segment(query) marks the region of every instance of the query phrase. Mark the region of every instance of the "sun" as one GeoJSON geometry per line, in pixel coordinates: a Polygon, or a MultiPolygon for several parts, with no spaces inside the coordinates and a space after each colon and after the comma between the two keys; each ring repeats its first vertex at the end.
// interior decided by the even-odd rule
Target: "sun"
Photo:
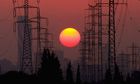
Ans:
{"type": "Polygon", "coordinates": [[[81,37],[79,32],[74,28],[65,28],[60,34],[59,39],[62,44],[67,47],[73,47],[77,45],[78,44],[79,44],[81,37]]]}

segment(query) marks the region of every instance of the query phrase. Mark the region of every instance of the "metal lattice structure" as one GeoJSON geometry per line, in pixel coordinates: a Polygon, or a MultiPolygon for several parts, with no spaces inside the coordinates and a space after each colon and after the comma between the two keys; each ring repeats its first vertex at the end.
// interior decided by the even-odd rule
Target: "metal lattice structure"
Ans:
{"type": "MultiPolygon", "coordinates": [[[[14,7],[14,18],[16,18],[16,10],[19,9],[24,9],[23,13],[24,11],[24,20],[18,21],[14,23],[14,27],[17,27],[15,26],[17,22],[18,23],[23,23],[24,25],[24,32],[23,47],[23,54],[21,58],[21,66],[20,64],[21,68],[20,70],[23,72],[31,74],[33,73],[32,57],[31,42],[31,28],[30,30],[29,25],[33,22],[35,21],[31,21],[29,18],[29,10],[30,8],[34,8],[38,9],[38,7],[31,6],[29,5],[29,1],[28,0],[24,0],[24,5],[22,6],[14,7]]],[[[16,1],[17,0],[13,0],[14,6],[16,2],[16,1]]]]}
{"type": "Polygon", "coordinates": [[[98,81],[103,80],[103,68],[102,55],[102,0],[98,0],[98,81]]]}
{"type": "Polygon", "coordinates": [[[128,47],[128,52],[130,56],[130,64],[131,72],[138,70],[139,70],[139,65],[138,67],[139,62],[138,64],[139,58],[139,48],[136,44],[132,43],[132,46],[128,47]],[[130,52],[130,50],[131,50],[131,51],[130,52]]]}
{"type": "Polygon", "coordinates": [[[96,79],[96,72],[95,61],[96,63],[95,56],[95,20],[94,22],[95,18],[94,20],[95,16],[95,7],[90,5],[89,3],[89,7],[90,8],[86,9],[85,26],[85,31],[83,32],[83,36],[81,37],[83,37],[81,42],[82,46],[81,53],[82,51],[81,56],[82,54],[81,61],[83,74],[83,78],[87,78],[84,80],[86,80],[90,81],[94,79],[95,81],[96,79]]]}
{"type": "MultiPolygon", "coordinates": [[[[33,29],[37,30],[37,37],[32,39],[32,40],[36,40],[37,42],[37,49],[35,57],[35,72],[36,74],[41,67],[42,55],[42,54],[44,50],[44,48],[47,49],[51,50],[49,51],[51,52],[53,48],[53,41],[52,43],[53,39],[53,35],[52,33],[49,33],[48,28],[48,18],[44,17],[41,17],[40,12],[40,10],[38,6],[37,13],[37,17],[32,17],[31,19],[35,21],[36,21],[37,25],[37,27],[31,29],[35,30],[33,29]],[[43,25],[42,27],[41,22],[43,23],[44,21],[46,23],[44,27],[43,25]],[[52,38],[51,40],[48,38],[51,34],[51,38],[52,38]]],[[[39,2],[41,1],[37,1],[39,7],[39,2]]]]}
{"type": "Polygon", "coordinates": [[[116,61],[116,56],[115,43],[115,5],[114,0],[109,0],[109,51],[108,64],[109,68],[112,73],[113,76],[114,72],[116,61]]]}
{"type": "MultiPolygon", "coordinates": [[[[39,6],[33,6],[29,5],[29,0],[24,0],[24,5],[22,6],[15,7],[16,0],[13,0],[14,6],[14,18],[16,18],[16,10],[19,9],[24,9],[24,18],[25,16],[24,20],[18,21],[17,20],[14,24],[14,31],[16,28],[16,23],[22,23],[24,26],[24,33],[23,50],[23,55],[21,57],[20,70],[23,72],[31,74],[33,73],[32,56],[32,51],[31,47],[32,47],[31,45],[34,39],[35,41],[36,39],[37,50],[34,52],[36,52],[35,57],[36,58],[35,61],[36,61],[35,64],[35,72],[36,72],[40,69],[41,65],[42,51],[43,53],[44,48],[51,50],[52,50],[53,46],[53,41],[52,43],[53,37],[54,36],[52,36],[52,40],[51,41],[48,39],[48,35],[52,35],[51,33],[48,32],[48,18],[42,17],[40,15],[40,10],[39,6]],[[29,9],[35,9],[37,10],[36,15],[38,16],[34,17],[29,17],[29,13],[30,13],[29,9]],[[37,32],[37,37],[33,38],[31,38],[31,32],[34,30],[38,31],[37,32]],[[42,18],[44,20],[46,20],[46,27],[41,27],[41,22],[42,18]],[[29,24],[32,24],[35,23],[37,24],[37,26],[33,28],[29,28],[29,24]]],[[[40,0],[37,0],[38,5],[39,5],[40,0]]]]}
{"type": "MultiPolygon", "coordinates": [[[[117,3],[114,2],[114,0],[109,0],[105,1],[101,0],[94,0],[90,2],[89,4],[89,8],[87,9],[88,13],[85,18],[87,18],[87,20],[85,22],[85,29],[83,33],[83,38],[81,44],[82,42],[82,50],[81,48],[82,54],[82,63],[84,66],[82,67],[86,67],[82,70],[86,70],[87,71],[82,71],[87,73],[86,76],[84,75],[87,80],[91,80],[89,74],[92,74],[92,72],[90,72],[90,66],[89,66],[93,61],[93,64],[96,66],[97,64],[97,70],[96,67],[92,67],[93,68],[93,72],[95,79],[94,77],[95,81],[97,76],[97,78],[98,82],[102,81],[104,77],[103,71],[104,67],[103,67],[106,59],[105,58],[103,62],[103,46],[107,44],[109,46],[108,49],[108,55],[104,55],[105,56],[107,56],[108,60],[108,67],[110,70],[112,75],[114,75],[115,66],[116,62],[116,58],[115,41],[115,9],[117,9],[117,5],[119,4],[127,4],[123,1],[122,3],[118,3],[120,2],[118,0],[117,3]],[[89,44],[91,43],[91,40],[93,40],[93,44],[89,44]],[[92,58],[91,51],[93,52],[93,56],[92,58]],[[115,3],[116,4],[116,8],[115,5],[115,3]],[[97,60],[97,61],[95,60],[96,58],[97,60]],[[92,36],[93,33],[93,38],[92,36]],[[105,37],[106,36],[108,37],[105,37]]],[[[91,1],[89,0],[89,2],[91,1]]]]}
{"type": "Polygon", "coordinates": [[[104,35],[108,35],[103,29],[108,26],[107,25],[105,22],[103,26],[102,23],[103,25],[102,21],[102,17],[104,16],[107,16],[108,18],[108,14],[103,14],[102,11],[102,7],[103,9],[102,4],[103,6],[102,0],[98,0],[98,1],[95,0],[93,4],[93,0],[92,3],[89,3],[89,7],[90,8],[86,9],[86,13],[85,30],[83,36],[84,37],[82,42],[82,46],[85,46],[81,48],[83,49],[81,50],[83,54],[82,55],[83,58],[87,58],[83,60],[82,59],[84,66],[82,67],[86,66],[84,70],[86,70],[86,74],[87,73],[85,77],[86,77],[88,81],[95,80],[96,82],[96,80],[100,81],[103,80],[103,66],[102,49],[102,44],[103,44],[102,40],[102,36],[104,35]],[[87,64],[84,64],[85,63],[87,64]]]}
{"type": "Polygon", "coordinates": [[[129,72],[129,67],[130,69],[129,65],[130,67],[130,55],[126,53],[123,51],[117,55],[116,61],[118,65],[123,76],[126,77],[129,72]]]}
{"type": "Polygon", "coordinates": [[[37,27],[38,28],[34,28],[32,29],[36,29],[38,33],[37,34],[37,38],[32,39],[37,41],[37,49],[35,59],[36,60],[35,67],[35,71],[37,74],[38,71],[41,67],[41,61],[42,55],[44,48],[47,49],[51,50],[49,51],[51,52],[53,48],[53,41],[52,43],[53,39],[53,36],[52,35],[54,34],[50,33],[49,34],[48,27],[48,18],[44,17],[41,17],[40,15],[40,11],[38,11],[38,16],[36,17],[30,18],[36,20],[37,20],[38,23],[36,24],[38,24],[37,27]],[[41,27],[40,22],[42,21],[40,20],[45,20],[46,26],[45,27],[41,27]],[[51,36],[52,39],[51,40],[48,38],[51,34],[52,38],[51,36]]]}

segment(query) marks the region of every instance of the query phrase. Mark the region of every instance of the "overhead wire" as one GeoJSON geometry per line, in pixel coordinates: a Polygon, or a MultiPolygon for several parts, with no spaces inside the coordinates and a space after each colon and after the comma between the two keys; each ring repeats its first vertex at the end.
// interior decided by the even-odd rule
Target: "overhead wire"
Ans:
{"type": "MultiPolygon", "coordinates": [[[[12,13],[12,11],[11,7],[9,7],[10,10],[8,14],[4,19],[0,19],[0,21],[7,21],[12,13]]],[[[11,5],[9,4],[6,6],[10,6],[11,5]]]]}
{"type": "MultiPolygon", "coordinates": [[[[117,23],[117,25],[115,29],[117,30],[120,24],[121,16],[122,16],[122,10],[123,10],[123,7],[121,7],[121,11],[119,16],[119,19],[117,23]]],[[[117,0],[116,7],[115,7],[115,15],[118,7],[119,0],[117,0]]],[[[105,31],[108,31],[108,26],[105,28],[105,31]]],[[[123,0],[124,1],[124,0],[123,0]]],[[[108,25],[109,25],[109,24],[108,25]]]]}
{"type": "Polygon", "coordinates": [[[127,14],[127,8],[125,8],[125,11],[123,21],[122,28],[119,40],[117,50],[119,49],[122,41],[124,31],[125,27],[126,20],[127,14]]]}
{"type": "MultiPolygon", "coordinates": [[[[5,50],[4,52],[0,54],[0,56],[3,56],[6,55],[9,50],[10,49],[13,42],[14,36],[15,38],[18,46],[18,40],[17,39],[16,33],[14,32],[14,33],[10,41],[9,41],[9,44],[8,47],[5,50]]],[[[12,12],[11,10],[7,17],[5,19],[0,20],[0,21],[6,21],[10,16],[12,12]]],[[[10,30],[7,32],[7,34],[4,35],[4,36],[0,37],[0,39],[2,39],[5,38],[9,33],[11,31],[11,27],[10,30]]],[[[19,13],[21,17],[21,13],[19,8],[19,13]]],[[[19,3],[18,0],[17,0],[17,3],[19,7],[19,3]]],[[[25,4],[23,3],[23,0],[22,0],[22,4],[25,4]]],[[[22,20],[22,18],[20,17],[19,18],[22,20]]],[[[24,24],[23,27],[24,27],[24,24]]],[[[21,34],[21,33],[20,33],[21,34]]],[[[21,35],[20,35],[21,36],[21,35]]],[[[22,38],[21,39],[22,39],[22,38]]],[[[23,40],[22,41],[23,41],[23,40]]]]}
{"type": "Polygon", "coordinates": [[[139,32],[140,32],[140,29],[136,26],[134,20],[133,22],[133,17],[132,17],[128,6],[127,5],[128,15],[132,25],[134,28],[135,29],[139,32]]]}
{"type": "MultiPolygon", "coordinates": [[[[0,39],[4,39],[6,37],[10,34],[11,28],[6,32],[7,33],[1,36],[0,35],[0,39]]],[[[3,18],[5,19],[0,19],[0,22],[7,21],[12,13],[12,9],[7,16],[8,17],[3,18]]]]}
{"type": "MultiPolygon", "coordinates": [[[[123,7],[125,6],[121,5],[120,13],[118,18],[119,18],[117,23],[116,26],[116,30],[117,30],[120,24],[121,19],[123,11],[123,7]]],[[[116,7],[116,9],[115,12],[117,9],[116,7]]],[[[119,3],[119,2],[118,1],[118,3],[119,3]]]]}
{"type": "Polygon", "coordinates": [[[17,37],[15,32],[14,31],[14,35],[17,45],[19,46],[17,37]]]}
{"type": "MultiPolygon", "coordinates": [[[[21,34],[22,34],[20,30],[18,31],[20,35],[19,34],[21,42],[23,42],[23,39],[21,38],[23,38],[21,34]]],[[[21,17],[21,15],[22,17],[21,12],[19,8],[19,19],[22,20],[24,19],[21,17]]],[[[22,23],[19,24],[23,27],[22,28],[24,28],[24,24],[22,23]]],[[[20,6],[18,0],[17,1],[17,5],[20,6]]],[[[24,4],[23,1],[24,0],[22,0],[22,4],[24,4]]],[[[23,29],[21,30],[25,31],[23,29]]],[[[18,19],[18,18],[17,17],[17,19],[18,19]]]]}
{"type": "Polygon", "coordinates": [[[22,4],[24,4],[24,1],[22,0],[22,4]]]}
{"type": "Polygon", "coordinates": [[[8,46],[3,53],[0,53],[0,56],[2,56],[6,55],[11,47],[12,43],[13,43],[14,35],[13,33],[13,35],[10,41],[9,40],[9,45],[8,46]]]}
{"type": "Polygon", "coordinates": [[[10,34],[11,28],[10,28],[6,34],[0,37],[0,39],[4,39],[6,37],[10,34]]]}
{"type": "Polygon", "coordinates": [[[116,11],[118,6],[119,0],[117,0],[116,6],[115,9],[115,13],[116,11]]]}
{"type": "MultiPolygon", "coordinates": [[[[10,49],[12,45],[14,37],[14,35],[13,33],[11,40],[7,42],[9,42],[9,43],[7,47],[8,48],[4,47],[7,48],[3,51],[5,52],[0,53],[0,56],[6,56],[4,55],[8,54],[8,52],[10,49]]],[[[4,39],[5,37],[9,35],[12,28],[10,28],[6,34],[0,37],[0,39],[4,39]]],[[[8,19],[12,13],[12,10],[11,10],[7,17],[5,19],[1,20],[0,21],[4,21],[8,20],[8,19]]]]}
{"type": "Polygon", "coordinates": [[[2,19],[0,19],[0,21],[7,21],[12,13],[12,9],[7,16],[6,18],[2,19]]]}

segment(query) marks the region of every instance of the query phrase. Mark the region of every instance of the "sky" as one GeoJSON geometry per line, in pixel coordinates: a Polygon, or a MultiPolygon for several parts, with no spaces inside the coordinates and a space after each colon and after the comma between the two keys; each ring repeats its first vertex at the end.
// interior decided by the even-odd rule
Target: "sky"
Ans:
{"type": "MultiPolygon", "coordinates": [[[[72,60],[76,60],[78,59],[80,55],[79,53],[80,45],[78,45],[72,48],[69,48],[62,45],[59,40],[59,35],[62,30],[68,27],[73,27],[78,30],[81,33],[81,35],[84,30],[85,8],[86,10],[88,7],[88,0],[40,0],[40,2],[41,16],[46,17],[49,19],[49,32],[53,33],[54,35],[54,47],[55,45],[56,49],[60,49],[64,51],[64,53],[65,57],[70,59],[72,60]]],[[[0,0],[0,59],[5,59],[5,58],[13,62],[13,63],[17,63],[17,57],[18,59],[17,52],[17,42],[15,37],[17,37],[13,32],[13,21],[14,23],[13,14],[13,5],[12,0],[0,0]]],[[[125,49],[133,43],[131,42],[134,42],[139,45],[140,41],[139,39],[140,33],[140,32],[137,31],[140,30],[140,26],[139,21],[140,23],[140,16],[139,18],[140,12],[140,1],[136,0],[128,0],[129,14],[130,15],[127,14],[124,31],[123,34],[120,46],[118,52],[119,53],[122,49],[127,50],[125,49]],[[132,20],[130,20],[129,15],[132,16],[132,20]],[[134,26],[135,23],[135,28],[134,26]]],[[[116,37],[116,45],[118,45],[119,40],[122,29],[122,25],[124,16],[124,9],[121,18],[122,22],[120,22],[120,25],[117,30],[116,37]]],[[[121,5],[119,5],[117,10],[116,19],[116,23],[119,19],[119,17],[121,5]]],[[[36,0],[30,0],[30,4],[35,6],[36,5],[36,0]]],[[[18,0],[20,5],[22,4],[22,0],[18,0]]]]}

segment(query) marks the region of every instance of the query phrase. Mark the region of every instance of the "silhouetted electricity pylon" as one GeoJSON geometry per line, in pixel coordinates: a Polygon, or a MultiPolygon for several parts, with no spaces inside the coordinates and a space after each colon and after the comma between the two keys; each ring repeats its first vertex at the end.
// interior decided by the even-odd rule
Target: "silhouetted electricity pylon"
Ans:
{"type": "Polygon", "coordinates": [[[84,37],[82,42],[82,46],[85,46],[81,48],[83,48],[82,52],[86,53],[81,55],[83,56],[81,57],[86,58],[82,64],[86,63],[86,67],[85,68],[87,69],[83,69],[87,71],[87,79],[88,81],[95,80],[96,82],[96,79],[99,81],[103,80],[103,66],[102,49],[102,44],[103,44],[102,40],[102,36],[105,35],[109,35],[102,29],[108,26],[108,23],[104,23],[104,25],[101,24],[103,24],[102,22],[102,18],[103,16],[107,16],[108,18],[108,14],[103,14],[102,11],[102,5],[105,3],[102,3],[102,0],[97,0],[99,1],[94,0],[94,4],[92,0],[90,4],[89,2],[89,7],[90,8],[86,9],[86,15],[85,19],[86,17],[85,26],[84,37]]]}
{"type": "MultiPolygon", "coordinates": [[[[45,49],[49,49],[50,53],[54,47],[53,46],[53,41],[52,43],[53,39],[53,34],[51,33],[49,33],[48,26],[48,18],[44,17],[41,17],[40,12],[40,10],[38,6],[37,13],[37,17],[32,17],[31,19],[36,21],[37,25],[37,27],[31,29],[36,30],[37,30],[37,38],[33,38],[32,40],[36,40],[37,42],[37,49],[35,57],[35,70],[36,74],[41,67],[41,60],[44,49],[45,47],[45,49]],[[47,23],[45,25],[41,25],[42,22],[43,24],[43,22],[47,23]],[[48,37],[51,36],[51,39],[48,37]]],[[[39,7],[39,4],[40,0],[37,1],[39,7]]]]}
{"type": "Polygon", "coordinates": [[[84,80],[85,78],[85,81],[89,81],[90,82],[92,80],[96,80],[96,68],[95,63],[96,65],[95,54],[95,7],[91,5],[93,3],[89,3],[89,7],[90,8],[86,9],[85,24],[85,29],[83,33],[81,44],[82,45],[81,52],[82,57],[81,58],[81,63],[82,67],[81,65],[82,71],[82,76],[84,80]]]}
{"type": "Polygon", "coordinates": [[[24,33],[23,50],[23,54],[21,58],[21,64],[20,62],[21,71],[32,74],[33,73],[32,58],[32,53],[31,44],[33,40],[34,40],[38,41],[36,42],[37,48],[35,52],[36,52],[35,55],[35,71],[36,73],[41,66],[41,61],[42,55],[44,48],[49,49],[51,51],[53,47],[53,41],[52,43],[53,37],[53,36],[50,32],[49,34],[48,27],[48,18],[44,17],[41,17],[40,15],[40,11],[39,4],[40,0],[37,0],[38,6],[39,7],[33,6],[32,6],[28,4],[29,2],[28,0],[24,0],[24,5],[22,6],[15,7],[16,0],[13,0],[14,6],[14,18],[16,18],[16,10],[19,9],[24,9],[24,18],[25,16],[24,20],[18,21],[17,20],[14,24],[14,30],[16,29],[15,26],[16,28],[16,23],[23,23],[24,27],[24,33]],[[37,11],[36,14],[38,16],[34,17],[30,17],[29,19],[29,9],[32,9],[30,8],[38,10],[37,11]],[[37,37],[33,38],[29,37],[31,36],[31,31],[32,31],[35,30],[37,31],[37,37]],[[46,24],[46,26],[45,27],[41,27],[41,20],[45,20],[46,24]],[[37,26],[33,28],[29,28],[29,24],[32,24],[35,23],[37,24],[37,26]],[[51,40],[47,37],[51,36],[52,39],[51,40]]]}
{"type": "Polygon", "coordinates": [[[48,18],[44,17],[41,17],[40,14],[40,10],[38,10],[37,17],[34,17],[30,19],[37,20],[37,25],[38,23],[37,27],[31,29],[36,30],[37,30],[37,38],[33,38],[32,40],[36,40],[37,42],[37,49],[35,57],[35,62],[36,60],[35,65],[35,70],[36,74],[41,67],[41,60],[44,48],[47,49],[49,49],[51,53],[53,46],[53,41],[52,43],[53,37],[51,33],[49,33],[48,28],[48,18]],[[40,21],[42,20],[45,20],[46,25],[47,26],[43,27],[39,24],[44,21],[40,21]],[[51,36],[52,40],[51,40],[47,37],[51,35],[52,37],[51,36]]]}
{"type": "Polygon", "coordinates": [[[139,48],[136,44],[132,43],[132,46],[128,47],[128,52],[130,56],[131,62],[130,60],[131,66],[130,64],[131,72],[132,72],[136,70],[139,70],[139,65],[138,67],[139,62],[138,64],[139,58],[139,48]],[[131,51],[130,52],[130,50],[131,50],[131,51]]]}
{"type": "Polygon", "coordinates": [[[116,34],[115,23],[115,8],[116,10],[115,5],[122,4],[120,5],[127,4],[127,1],[126,4],[124,0],[122,0],[122,3],[117,2],[116,4],[115,0],[109,0],[109,30],[108,32],[109,36],[108,34],[109,42],[108,40],[109,46],[109,50],[108,55],[109,53],[108,58],[108,66],[111,72],[113,78],[114,76],[114,74],[116,62],[116,49],[115,49],[116,47],[115,42],[116,44],[115,38],[116,40],[115,32],[116,34]]]}
{"type": "MultiPolygon", "coordinates": [[[[85,19],[86,17],[85,25],[85,29],[83,33],[83,37],[81,42],[82,46],[82,50],[81,48],[82,54],[82,60],[83,68],[81,67],[83,70],[87,70],[86,71],[82,71],[87,73],[85,79],[86,77],[89,82],[90,78],[90,74],[91,76],[92,72],[90,72],[90,66],[88,66],[93,64],[91,64],[93,61],[94,66],[96,66],[97,64],[97,79],[99,83],[102,79],[103,81],[103,58],[102,53],[103,55],[102,48],[104,44],[108,44],[109,45],[108,56],[108,66],[113,76],[116,62],[116,58],[115,43],[115,4],[120,4],[120,3],[119,2],[115,3],[114,0],[108,0],[108,2],[106,1],[103,2],[103,0],[91,0],[91,2],[90,4],[89,2],[89,7],[90,8],[86,9],[87,13],[85,19]],[[105,39],[107,38],[103,36],[107,36],[108,40],[105,39]],[[96,61],[95,59],[97,59],[97,63],[96,61]],[[106,9],[106,11],[103,10],[106,9]],[[107,42],[102,42],[105,41],[107,42]],[[86,69],[83,69],[84,68],[86,69]]],[[[96,67],[94,67],[92,67],[94,72],[93,73],[95,78],[94,78],[96,81],[96,67]]],[[[121,3],[121,4],[125,4],[126,3],[121,3]]]]}
{"type": "Polygon", "coordinates": [[[102,59],[102,29],[103,31],[102,26],[102,14],[103,16],[102,11],[102,0],[98,0],[98,6],[97,4],[98,8],[98,81],[103,80],[103,65],[102,62],[103,64],[102,59]]]}
{"type": "Polygon", "coordinates": [[[125,63],[124,59],[125,61],[124,57],[125,53],[122,51],[119,55],[118,53],[119,58],[117,58],[117,62],[121,64],[120,65],[119,67],[121,67],[121,71],[123,74],[124,70],[124,61],[125,63]],[[118,59],[119,59],[119,60],[118,61],[118,59]]]}
{"type": "Polygon", "coordinates": [[[130,60],[130,55],[125,53],[124,52],[123,50],[119,55],[118,53],[117,59],[117,63],[119,67],[121,72],[122,72],[122,75],[126,77],[129,72],[129,68],[130,62],[129,64],[130,60]]]}
{"type": "Polygon", "coordinates": [[[109,68],[112,73],[112,75],[114,75],[116,60],[116,55],[115,42],[115,32],[116,34],[115,27],[115,5],[114,0],[109,0],[109,50],[108,63],[109,68]]]}
{"type": "Polygon", "coordinates": [[[16,23],[22,23],[24,26],[24,33],[23,48],[23,54],[21,58],[21,66],[20,64],[21,68],[21,71],[27,73],[32,74],[33,72],[32,57],[31,42],[31,29],[29,28],[29,24],[36,22],[37,21],[34,21],[30,20],[29,15],[29,9],[33,8],[38,10],[40,8],[29,5],[29,1],[28,0],[24,0],[24,4],[21,6],[15,7],[16,0],[13,0],[14,6],[14,18],[16,18],[16,10],[19,9],[20,10],[21,9],[25,10],[22,12],[24,12],[23,16],[24,14],[24,20],[18,21],[14,23],[14,30],[16,26],[16,23]]]}

